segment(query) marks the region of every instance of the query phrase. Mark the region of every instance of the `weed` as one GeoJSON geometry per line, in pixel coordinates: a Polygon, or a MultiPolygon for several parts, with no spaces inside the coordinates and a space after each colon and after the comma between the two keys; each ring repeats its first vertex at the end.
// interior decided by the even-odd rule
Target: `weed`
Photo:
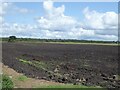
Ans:
{"type": "Polygon", "coordinates": [[[21,81],[25,81],[29,79],[25,76],[23,75],[22,75],[18,77],[17,76],[17,80],[21,81]]]}
{"type": "Polygon", "coordinates": [[[32,64],[32,62],[22,59],[19,59],[19,61],[21,61],[23,63],[28,64],[32,64]]]}
{"type": "Polygon", "coordinates": [[[47,65],[44,63],[40,61],[30,61],[23,59],[19,59],[19,61],[25,64],[28,64],[33,66],[39,69],[46,70],[47,65]]]}

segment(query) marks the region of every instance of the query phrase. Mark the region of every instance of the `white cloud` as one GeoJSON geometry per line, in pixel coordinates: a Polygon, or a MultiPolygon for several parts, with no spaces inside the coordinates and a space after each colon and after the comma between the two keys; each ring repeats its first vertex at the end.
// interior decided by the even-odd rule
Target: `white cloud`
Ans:
{"type": "Polygon", "coordinates": [[[29,24],[19,24],[15,23],[11,24],[7,23],[4,23],[2,26],[2,36],[6,36],[15,35],[19,37],[28,37],[32,36],[32,34],[37,32],[36,27],[36,25],[32,25],[32,26],[29,24]]]}
{"type": "Polygon", "coordinates": [[[43,6],[46,12],[46,14],[43,18],[42,16],[39,20],[38,18],[38,21],[40,29],[49,30],[47,29],[52,30],[62,30],[60,31],[64,30],[62,31],[67,30],[68,30],[74,27],[74,26],[77,22],[76,21],[73,17],[67,16],[64,15],[65,7],[63,4],[62,6],[57,8],[53,6],[53,2],[51,1],[45,1],[43,4],[43,6]]]}
{"type": "MultiPolygon", "coordinates": [[[[65,15],[65,7],[66,6],[62,5],[59,7],[55,7],[53,2],[50,0],[48,1],[44,1],[43,3],[43,7],[45,11],[45,15],[37,19],[37,23],[36,25],[32,25],[26,24],[28,25],[23,24],[13,23],[14,24],[4,23],[3,26],[3,36],[15,35],[21,37],[25,37],[42,38],[47,38],[70,39],[78,39],[95,40],[117,40],[117,30],[118,26],[117,23],[118,17],[116,13],[115,12],[111,12],[101,13],[93,10],[89,10],[89,8],[85,8],[83,12],[84,16],[85,16],[84,21],[85,22],[81,22],[75,19],[74,17],[65,15]]],[[[19,9],[21,13],[25,13],[29,11],[29,10],[21,8],[19,8],[19,9]]]]}
{"type": "Polygon", "coordinates": [[[87,9],[86,7],[83,11],[85,17],[83,25],[83,29],[84,28],[88,30],[94,30],[95,36],[99,38],[105,40],[103,39],[108,40],[117,40],[118,34],[118,14],[114,12],[109,12],[101,13],[93,10],[89,10],[88,6],[87,9]]]}
{"type": "Polygon", "coordinates": [[[88,7],[84,9],[83,13],[85,17],[84,20],[84,22],[81,22],[77,20],[70,16],[67,16],[64,14],[65,10],[65,6],[63,5],[59,7],[54,7],[54,3],[51,1],[45,1],[43,4],[43,6],[45,10],[46,13],[45,16],[44,16],[39,19],[38,20],[39,28],[41,29],[45,32],[46,32],[46,34],[49,38],[51,36],[55,38],[66,38],[83,39],[94,39],[94,38],[102,40],[113,40],[111,38],[113,38],[117,40],[117,25],[118,27],[117,23],[118,17],[116,13],[114,12],[110,12],[102,13],[92,10],[91,12],[88,7]],[[48,30],[46,31],[45,31],[44,30],[48,30]],[[110,38],[108,38],[109,36],[110,38]],[[63,36],[64,35],[66,36],[63,36]]]}
{"type": "Polygon", "coordinates": [[[1,25],[3,21],[4,23],[4,17],[2,17],[6,14],[8,7],[12,4],[10,3],[2,3],[1,1],[0,6],[0,23],[1,25]]]}
{"type": "Polygon", "coordinates": [[[0,3],[0,15],[4,15],[6,12],[6,11],[11,4],[12,6],[12,3],[0,3]]]}
{"type": "Polygon", "coordinates": [[[12,4],[10,3],[4,3],[0,2],[0,34],[2,37],[2,25],[4,22],[4,16],[7,12],[8,7],[12,4]]]}
{"type": "Polygon", "coordinates": [[[111,29],[117,29],[118,25],[118,14],[117,14],[114,12],[106,12],[103,17],[103,24],[104,24],[106,28],[111,29]]]}
{"type": "Polygon", "coordinates": [[[100,29],[106,30],[110,30],[113,29],[111,30],[115,29],[114,30],[118,28],[118,14],[114,12],[110,12],[102,13],[92,10],[94,11],[91,10],[91,12],[88,7],[86,8],[85,8],[83,12],[85,16],[84,23],[84,28],[89,29],[97,30],[95,29],[99,30],[97,29],[101,30],[100,29]]]}
{"type": "Polygon", "coordinates": [[[0,3],[0,35],[1,37],[4,36],[2,37],[7,36],[8,37],[10,35],[24,36],[28,36],[28,38],[30,34],[31,33],[35,31],[32,31],[34,27],[35,26],[32,26],[28,24],[29,25],[14,23],[8,23],[4,21],[4,18],[5,20],[4,15],[9,13],[8,12],[10,9],[12,12],[15,11],[19,12],[23,14],[23,13],[27,13],[31,10],[29,10],[25,8],[19,8],[14,6],[13,3],[7,3],[3,2],[5,3],[0,3]],[[31,32],[29,33],[27,31],[31,32]]]}

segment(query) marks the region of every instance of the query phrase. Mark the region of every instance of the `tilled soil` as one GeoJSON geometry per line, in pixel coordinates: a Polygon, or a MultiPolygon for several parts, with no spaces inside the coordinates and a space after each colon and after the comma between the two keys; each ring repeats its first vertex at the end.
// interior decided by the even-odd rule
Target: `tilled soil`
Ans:
{"type": "Polygon", "coordinates": [[[3,62],[6,66],[7,65],[15,70],[20,73],[22,73],[29,77],[31,77],[39,79],[43,79],[51,81],[55,81],[57,82],[64,83],[81,84],[89,86],[100,86],[104,87],[111,88],[115,87],[120,88],[120,80],[118,77],[118,47],[116,46],[102,45],[92,45],[68,44],[55,44],[41,43],[37,44],[27,43],[2,43],[2,54],[3,62]]]}

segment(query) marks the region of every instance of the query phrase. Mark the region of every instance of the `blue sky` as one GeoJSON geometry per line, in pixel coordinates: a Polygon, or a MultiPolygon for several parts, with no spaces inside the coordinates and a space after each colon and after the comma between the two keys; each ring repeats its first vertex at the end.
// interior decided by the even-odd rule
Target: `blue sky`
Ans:
{"type": "Polygon", "coordinates": [[[2,36],[17,35],[18,37],[22,37],[41,38],[48,38],[74,39],[78,39],[97,40],[117,40],[117,23],[118,3],[116,2],[58,2],[47,1],[43,2],[15,2],[3,4],[3,9],[5,12],[5,14],[3,16],[4,20],[3,25],[3,31],[2,36]],[[8,33],[5,32],[8,31],[8,33]],[[62,35],[65,34],[65,36],[62,35]],[[5,10],[4,8],[5,5],[5,10]],[[10,28],[5,28],[8,27],[10,28]]]}
{"type": "Polygon", "coordinates": [[[71,15],[78,18],[82,19],[83,17],[83,13],[82,12],[84,8],[88,7],[93,10],[95,10],[99,12],[104,12],[102,13],[109,11],[113,11],[117,13],[118,11],[118,9],[117,4],[119,3],[113,2],[58,2],[60,3],[55,3],[55,7],[56,5],[57,7],[62,5],[62,4],[66,6],[66,10],[65,14],[67,15],[71,15]]]}
{"type": "MultiPolygon", "coordinates": [[[[67,15],[72,16],[77,19],[80,20],[81,20],[85,17],[84,16],[82,12],[84,8],[88,7],[92,10],[95,10],[102,13],[110,11],[114,11],[114,12],[118,13],[118,3],[116,2],[55,2],[54,5],[56,7],[60,7],[61,5],[65,5],[65,10],[66,8],[65,15],[67,15]]],[[[17,12],[11,13],[11,10],[8,10],[8,14],[5,15],[5,20],[9,22],[27,23],[35,23],[34,20],[37,17],[43,16],[44,14],[43,2],[15,2],[14,5],[13,9],[14,7],[25,8],[26,8],[30,10],[32,9],[35,12],[33,13],[21,14],[17,12]]]]}

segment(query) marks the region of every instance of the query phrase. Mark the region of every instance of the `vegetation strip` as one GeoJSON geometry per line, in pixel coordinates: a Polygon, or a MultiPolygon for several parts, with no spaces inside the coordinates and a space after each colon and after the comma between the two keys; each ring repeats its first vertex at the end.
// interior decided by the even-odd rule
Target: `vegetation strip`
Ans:
{"type": "Polygon", "coordinates": [[[18,59],[19,61],[25,64],[28,64],[33,66],[39,69],[47,70],[46,69],[45,67],[46,67],[45,63],[38,61],[40,62],[36,61],[30,61],[23,59],[18,59]]]}
{"type": "Polygon", "coordinates": [[[83,40],[69,39],[39,39],[25,38],[18,38],[15,36],[9,36],[9,38],[5,37],[7,38],[0,38],[0,42],[1,41],[5,42],[3,41],[11,42],[22,42],[26,43],[24,42],[28,43],[32,43],[30,42],[35,43],[48,43],[63,44],[86,44],[101,45],[111,45],[118,46],[119,45],[119,41],[101,41],[87,40],[83,40]]]}

